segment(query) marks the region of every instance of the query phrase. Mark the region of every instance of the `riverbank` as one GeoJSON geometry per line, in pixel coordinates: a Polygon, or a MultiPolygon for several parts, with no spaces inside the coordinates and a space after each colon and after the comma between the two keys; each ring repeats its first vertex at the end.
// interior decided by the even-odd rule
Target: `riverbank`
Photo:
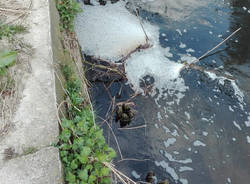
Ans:
{"type": "Polygon", "coordinates": [[[7,74],[12,85],[7,89],[1,87],[1,93],[0,150],[0,171],[1,183],[5,184],[16,183],[24,184],[35,183],[62,183],[63,179],[61,163],[58,149],[51,145],[58,139],[59,131],[57,113],[57,101],[54,68],[56,62],[52,48],[56,43],[52,42],[51,25],[51,20],[55,18],[50,13],[54,5],[49,1],[43,0],[8,1],[0,3],[1,19],[7,26],[12,25],[21,25],[27,30],[15,35],[4,36],[0,41],[1,52],[4,50],[15,51],[17,54],[14,64],[5,69],[7,73],[0,77],[2,83],[7,74]]]}

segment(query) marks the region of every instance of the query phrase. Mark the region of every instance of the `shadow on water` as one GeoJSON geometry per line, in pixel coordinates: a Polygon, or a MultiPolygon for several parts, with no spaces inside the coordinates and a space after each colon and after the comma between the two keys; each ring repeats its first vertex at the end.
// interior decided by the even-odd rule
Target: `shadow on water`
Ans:
{"type": "MultiPolygon", "coordinates": [[[[186,69],[181,72],[181,76],[184,80],[188,89],[178,103],[173,96],[167,94],[172,93],[167,88],[161,92],[156,88],[154,95],[139,95],[132,100],[135,104],[135,118],[128,127],[134,127],[146,124],[147,128],[131,129],[120,129],[119,123],[115,123],[115,117],[110,115],[112,108],[111,98],[116,97],[116,102],[123,102],[130,98],[134,92],[125,81],[100,81],[92,83],[91,93],[96,111],[98,116],[112,121],[112,127],[119,143],[124,161],[118,153],[114,162],[117,168],[135,180],[144,180],[148,171],[153,170],[159,180],[169,179],[170,183],[212,184],[232,183],[247,184],[250,180],[250,152],[248,139],[250,135],[247,123],[250,113],[250,36],[250,1],[240,0],[242,1],[213,1],[207,5],[194,10],[181,21],[172,20],[168,17],[144,9],[141,5],[140,15],[160,28],[160,43],[163,48],[170,47],[170,51],[173,55],[172,60],[180,62],[181,54],[190,54],[196,58],[220,42],[239,27],[243,27],[241,31],[214,53],[200,62],[199,65],[207,69],[216,69],[222,73],[228,72],[235,77],[236,82],[218,77],[212,78],[205,73],[192,69],[186,69]],[[187,49],[192,49],[192,52],[187,52],[187,49]],[[121,90],[121,95],[116,96],[121,90]],[[180,47],[181,43],[186,46],[180,47]]],[[[103,128],[108,143],[118,151],[116,143],[108,127],[100,117],[98,121],[103,128]]],[[[149,82],[141,85],[142,89],[146,85],[154,85],[154,78],[146,76],[150,79],[141,79],[149,82]]]]}

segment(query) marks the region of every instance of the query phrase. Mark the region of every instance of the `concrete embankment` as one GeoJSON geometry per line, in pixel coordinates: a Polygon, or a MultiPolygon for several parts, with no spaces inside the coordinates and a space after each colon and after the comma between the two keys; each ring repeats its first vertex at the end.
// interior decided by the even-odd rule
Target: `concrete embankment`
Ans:
{"type": "MultiPolygon", "coordinates": [[[[26,0],[24,1],[16,1],[12,3],[8,1],[3,4],[7,7],[12,7],[17,4],[20,8],[28,8],[28,12],[25,17],[21,20],[29,32],[19,35],[20,39],[32,48],[32,52],[27,55],[21,52],[19,54],[19,62],[13,68],[17,71],[14,78],[18,78],[17,87],[18,98],[14,104],[13,115],[8,122],[0,122],[0,124],[8,124],[8,126],[1,126],[6,128],[4,134],[0,135],[0,184],[43,184],[47,183],[52,184],[56,184],[63,183],[62,168],[58,149],[51,145],[57,140],[59,133],[57,109],[57,105],[62,99],[63,95],[61,84],[57,78],[61,74],[56,69],[59,64],[64,62],[67,57],[64,53],[64,49],[61,45],[59,23],[59,19],[54,0],[34,0],[30,1],[26,0]],[[23,65],[29,66],[27,70],[21,70],[23,65]]],[[[11,48],[16,47],[13,44],[11,48]]]]}

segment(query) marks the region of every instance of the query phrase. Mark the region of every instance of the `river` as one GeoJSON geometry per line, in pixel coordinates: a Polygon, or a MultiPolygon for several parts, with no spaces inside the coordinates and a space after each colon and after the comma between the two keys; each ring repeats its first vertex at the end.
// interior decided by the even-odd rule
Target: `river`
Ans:
{"type": "Polygon", "coordinates": [[[185,1],[175,0],[136,0],[127,4],[127,7],[132,14],[135,6],[138,8],[141,19],[158,28],[157,36],[158,46],[134,53],[125,62],[125,69],[128,80],[103,83],[99,81],[93,82],[90,88],[92,99],[97,115],[97,121],[104,129],[104,133],[108,142],[118,153],[114,163],[117,168],[136,181],[145,179],[147,172],[154,171],[158,180],[168,179],[170,184],[220,184],[225,183],[246,184],[250,183],[250,0],[244,0],[213,0],[209,1],[203,0],[189,0],[185,1]],[[117,102],[125,101],[136,91],[143,92],[132,100],[134,104],[135,117],[128,127],[136,127],[146,124],[146,128],[130,129],[121,129],[118,123],[113,120],[112,127],[119,143],[124,160],[121,161],[116,142],[108,128],[100,117],[107,119],[107,110],[110,110],[111,103],[110,99],[118,94],[121,90],[121,97],[116,99],[117,102]],[[219,43],[239,27],[243,28],[220,47],[196,64],[203,70],[190,67],[180,69],[179,65],[194,60],[219,43]]]}

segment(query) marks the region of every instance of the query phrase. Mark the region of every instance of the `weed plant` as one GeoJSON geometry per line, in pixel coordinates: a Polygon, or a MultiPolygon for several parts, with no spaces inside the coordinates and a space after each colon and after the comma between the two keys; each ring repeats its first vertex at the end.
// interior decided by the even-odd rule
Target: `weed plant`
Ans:
{"type": "Polygon", "coordinates": [[[60,156],[64,166],[65,179],[68,184],[110,184],[111,182],[110,169],[103,165],[104,162],[110,162],[114,158],[116,154],[114,150],[107,145],[103,136],[103,131],[98,126],[94,124],[93,120],[93,116],[89,106],[84,106],[84,97],[81,91],[81,83],[73,73],[70,67],[66,66],[63,66],[62,70],[67,82],[66,83],[66,88],[67,94],[72,104],[68,105],[68,115],[72,118],[63,119],[61,123],[61,127],[62,129],[59,138],[59,142],[57,145],[60,151],[60,156]]]}

